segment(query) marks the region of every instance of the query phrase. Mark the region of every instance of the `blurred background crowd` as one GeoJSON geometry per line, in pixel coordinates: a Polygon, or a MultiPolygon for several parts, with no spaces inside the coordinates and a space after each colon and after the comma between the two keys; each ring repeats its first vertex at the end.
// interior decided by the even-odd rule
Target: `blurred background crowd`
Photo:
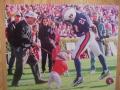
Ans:
{"type": "Polygon", "coordinates": [[[24,19],[25,12],[26,14],[28,11],[32,11],[38,14],[38,23],[41,23],[43,17],[45,17],[49,20],[47,20],[50,26],[51,26],[56,29],[57,29],[58,33],[59,31],[60,36],[66,37],[70,37],[74,36],[74,34],[72,30],[73,29],[71,25],[66,25],[62,20],[62,10],[67,7],[71,6],[75,8],[79,11],[85,13],[90,16],[90,17],[93,22],[97,27],[97,28],[101,28],[101,25],[98,24],[102,23],[104,25],[104,29],[106,33],[103,33],[110,36],[114,36],[118,34],[118,8],[117,6],[103,5],[72,5],[69,4],[65,5],[56,5],[58,4],[53,5],[47,4],[48,5],[42,4],[36,4],[32,5],[22,4],[17,5],[19,4],[15,5],[6,5],[6,10],[5,15],[6,13],[6,20],[5,18],[6,24],[7,27],[8,23],[14,20],[14,17],[16,12],[20,12],[22,16],[22,19],[24,19]]]}

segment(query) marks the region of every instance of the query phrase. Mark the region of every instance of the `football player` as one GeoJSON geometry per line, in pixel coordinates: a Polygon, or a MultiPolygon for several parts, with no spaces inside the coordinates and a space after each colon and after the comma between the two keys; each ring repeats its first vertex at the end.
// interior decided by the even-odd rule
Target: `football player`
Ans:
{"type": "Polygon", "coordinates": [[[75,50],[73,50],[72,54],[72,58],[74,61],[75,66],[77,75],[76,76],[75,80],[73,82],[73,86],[76,86],[82,83],[83,82],[83,78],[81,74],[81,68],[80,55],[89,47],[92,51],[98,58],[102,66],[103,71],[102,72],[99,78],[100,80],[104,78],[109,75],[109,70],[106,64],[106,61],[104,56],[102,52],[101,52],[97,42],[96,42],[94,33],[90,30],[90,26],[91,28],[92,26],[93,25],[91,19],[90,21],[89,15],[88,17],[85,13],[81,13],[75,10],[74,8],[68,7],[69,8],[65,8],[62,13],[63,14],[63,18],[64,22],[70,22],[74,28],[74,32],[77,36],[79,39],[77,43],[76,42],[76,46],[75,50]]]}

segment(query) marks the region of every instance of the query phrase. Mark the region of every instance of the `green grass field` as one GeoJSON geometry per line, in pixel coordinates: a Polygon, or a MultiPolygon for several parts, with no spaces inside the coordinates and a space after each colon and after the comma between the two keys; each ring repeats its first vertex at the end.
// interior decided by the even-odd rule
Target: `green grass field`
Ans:
{"type": "MultiPolygon", "coordinates": [[[[82,73],[84,78],[84,82],[80,85],[76,87],[72,87],[72,81],[74,80],[76,72],[75,74],[75,71],[73,61],[68,61],[69,67],[69,76],[65,75],[66,76],[62,76],[62,87],[58,90],[115,90],[115,83],[111,85],[107,85],[105,82],[105,78],[104,80],[98,80],[99,75],[100,77],[101,71],[101,66],[98,60],[96,60],[96,73],[92,74],[91,75],[89,71],[90,63],[89,65],[89,60],[82,60],[82,73]]],[[[24,70],[24,73],[26,74],[23,75],[21,81],[20,79],[19,87],[10,87],[13,76],[8,76],[8,90],[47,90],[49,89],[47,85],[47,84],[36,85],[34,81],[33,74],[32,76],[31,69],[28,67],[30,66],[26,66],[24,70]]],[[[110,69],[111,73],[111,74],[115,79],[116,67],[116,62],[117,58],[115,57],[107,57],[107,63],[110,69]]],[[[49,75],[47,72],[43,75],[45,79],[48,79],[48,75],[49,75]]],[[[56,90],[55,86],[53,85],[52,89],[49,90],[56,90]]]]}

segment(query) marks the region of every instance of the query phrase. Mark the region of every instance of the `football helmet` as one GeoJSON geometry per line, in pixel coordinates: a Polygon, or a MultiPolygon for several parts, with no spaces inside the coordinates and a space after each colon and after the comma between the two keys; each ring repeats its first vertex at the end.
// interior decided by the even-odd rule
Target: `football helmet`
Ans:
{"type": "Polygon", "coordinates": [[[74,22],[76,15],[76,10],[73,8],[69,8],[71,7],[64,9],[62,15],[63,13],[63,20],[66,21],[74,22]]]}

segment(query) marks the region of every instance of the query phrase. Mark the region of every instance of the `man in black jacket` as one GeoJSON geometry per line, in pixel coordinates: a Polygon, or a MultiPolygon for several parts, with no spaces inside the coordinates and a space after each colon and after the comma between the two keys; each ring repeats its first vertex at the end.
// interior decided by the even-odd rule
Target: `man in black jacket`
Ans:
{"type": "Polygon", "coordinates": [[[33,23],[35,23],[36,22],[37,14],[31,11],[29,11],[25,16],[25,20],[20,21],[16,26],[16,30],[14,32],[15,35],[14,36],[15,39],[14,40],[15,43],[14,43],[16,60],[16,67],[15,72],[12,83],[12,86],[18,86],[18,83],[21,78],[23,72],[23,68],[26,63],[27,63],[31,66],[32,72],[35,78],[35,83],[38,84],[45,83],[48,81],[45,81],[40,78],[40,74],[37,62],[31,54],[30,56],[30,49],[33,45],[34,47],[36,43],[33,42],[32,34],[31,32],[33,23]]]}
{"type": "Polygon", "coordinates": [[[13,45],[14,41],[13,43],[14,35],[14,31],[16,28],[16,24],[20,22],[21,20],[21,13],[20,12],[16,12],[15,19],[15,20],[9,23],[7,29],[6,27],[7,39],[10,45],[11,51],[11,56],[9,61],[8,62],[8,75],[12,75],[13,74],[12,71],[13,65],[15,61],[14,47],[13,45]]]}

